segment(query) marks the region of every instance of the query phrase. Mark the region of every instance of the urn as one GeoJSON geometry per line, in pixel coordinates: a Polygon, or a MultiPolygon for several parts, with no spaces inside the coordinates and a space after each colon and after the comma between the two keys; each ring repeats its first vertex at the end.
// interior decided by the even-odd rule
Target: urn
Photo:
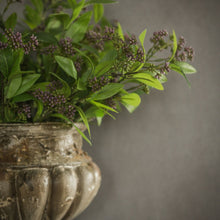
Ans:
{"type": "MultiPolygon", "coordinates": [[[[0,220],[72,220],[84,210],[88,206],[95,196],[100,186],[101,179],[100,170],[88,155],[82,149],[82,137],[74,127],[61,123],[39,123],[33,124],[0,124],[0,220]]],[[[85,126],[81,123],[75,124],[81,131],[85,131],[85,126]]]]}

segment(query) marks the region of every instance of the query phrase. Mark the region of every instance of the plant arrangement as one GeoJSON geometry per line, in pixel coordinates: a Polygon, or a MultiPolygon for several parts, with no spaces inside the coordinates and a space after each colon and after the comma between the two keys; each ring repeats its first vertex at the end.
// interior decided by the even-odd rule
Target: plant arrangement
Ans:
{"type": "MultiPolygon", "coordinates": [[[[83,122],[86,126],[90,136],[89,122],[95,118],[100,126],[104,116],[108,115],[114,119],[114,112],[118,113],[123,105],[129,112],[133,112],[140,104],[142,94],[149,94],[151,89],[163,90],[163,85],[167,80],[167,72],[174,71],[182,75],[188,81],[185,74],[191,74],[196,72],[195,68],[187,62],[193,60],[194,52],[192,47],[187,46],[183,37],[177,38],[175,32],[169,33],[165,30],[154,32],[150,40],[150,49],[145,49],[144,44],[146,29],[137,37],[133,34],[123,31],[119,22],[109,22],[104,16],[104,4],[115,2],[111,0],[69,0],[65,1],[57,0],[30,0],[24,7],[24,20],[19,21],[15,12],[8,14],[8,10],[12,4],[24,3],[20,0],[6,0],[0,2],[1,6],[0,17],[0,123],[28,123],[43,122],[64,121],[75,126],[75,122],[83,122]]],[[[89,142],[91,141],[76,127],[79,133],[89,142]]]]}

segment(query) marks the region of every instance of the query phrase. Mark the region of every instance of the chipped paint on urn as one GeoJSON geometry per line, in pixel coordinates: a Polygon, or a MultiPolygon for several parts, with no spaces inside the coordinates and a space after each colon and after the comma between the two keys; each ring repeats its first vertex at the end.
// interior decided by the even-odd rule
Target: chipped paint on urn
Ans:
{"type": "MultiPolygon", "coordinates": [[[[82,149],[82,138],[78,133],[75,128],[59,123],[44,123],[40,124],[0,124],[0,220],[72,220],[77,216],[88,206],[95,196],[100,186],[101,179],[100,170],[92,160],[82,149]]],[[[85,126],[80,123],[76,125],[84,132],[85,126]]]]}

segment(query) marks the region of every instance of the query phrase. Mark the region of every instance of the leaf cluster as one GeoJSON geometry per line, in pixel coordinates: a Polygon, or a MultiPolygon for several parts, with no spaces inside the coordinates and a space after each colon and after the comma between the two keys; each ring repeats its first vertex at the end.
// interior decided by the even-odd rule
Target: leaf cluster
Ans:
{"type": "MultiPolygon", "coordinates": [[[[166,75],[170,68],[186,78],[186,74],[190,74],[196,72],[195,68],[188,63],[175,59],[178,46],[177,39],[174,30],[169,36],[168,40],[157,46],[153,45],[148,51],[144,46],[146,29],[137,37],[128,33],[124,33],[120,23],[112,24],[104,17],[104,4],[115,3],[111,0],[68,0],[64,1],[56,0],[30,0],[24,11],[24,20],[20,22],[15,11],[5,19],[5,13],[11,4],[17,1],[10,0],[0,15],[0,122],[19,123],[53,121],[64,121],[75,126],[75,122],[82,122],[86,125],[90,137],[89,121],[96,119],[99,126],[105,114],[115,119],[114,114],[120,112],[122,105],[131,113],[140,105],[142,93],[148,94],[151,88],[163,91],[163,83],[167,80],[166,75]],[[23,47],[17,48],[13,45],[20,39],[16,39],[16,27],[19,22],[26,28],[21,32],[23,41],[31,36],[36,36],[38,47],[27,56],[23,47]],[[156,54],[162,50],[169,50],[170,55],[164,58],[156,59],[156,54]],[[4,35],[5,30],[10,30],[13,36],[9,39],[4,35]]],[[[89,142],[91,141],[77,128],[78,132],[89,142]]]]}

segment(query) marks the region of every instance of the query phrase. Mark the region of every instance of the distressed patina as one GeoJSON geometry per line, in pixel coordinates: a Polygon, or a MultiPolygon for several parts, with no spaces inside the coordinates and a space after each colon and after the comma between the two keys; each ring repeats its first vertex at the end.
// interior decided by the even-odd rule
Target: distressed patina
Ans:
{"type": "MultiPolygon", "coordinates": [[[[57,123],[40,123],[36,124],[0,124],[0,219],[21,220],[71,220],[85,209],[93,199],[99,189],[101,178],[99,169],[89,156],[82,149],[82,138],[74,127],[65,124],[57,123]]],[[[80,123],[76,125],[84,132],[85,126],[80,123]]]]}

